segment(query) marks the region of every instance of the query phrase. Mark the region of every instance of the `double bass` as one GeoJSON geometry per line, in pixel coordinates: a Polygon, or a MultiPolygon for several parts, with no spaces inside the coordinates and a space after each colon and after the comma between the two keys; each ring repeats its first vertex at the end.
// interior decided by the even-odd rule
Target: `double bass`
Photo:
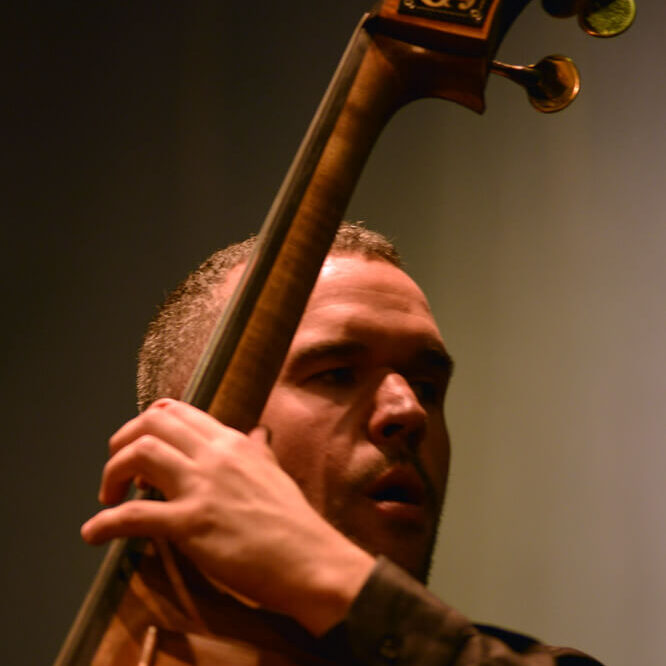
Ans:
{"type": "MultiPolygon", "coordinates": [[[[516,67],[493,60],[505,33],[530,0],[384,0],[361,19],[262,227],[259,243],[182,397],[224,423],[247,433],[256,425],[325,257],[366,160],[382,128],[401,107],[419,98],[434,97],[456,102],[480,114],[485,109],[484,90],[490,72],[506,77],[522,85],[535,109],[548,113],[565,108],[576,96],[580,87],[577,69],[568,57],[550,56],[530,67],[516,67]]],[[[331,664],[331,656],[321,652],[317,642],[296,624],[212,587],[191,563],[162,540],[125,539],[113,543],[56,660],[56,666],[93,665],[175,666],[185,664],[331,664]]],[[[583,29],[597,36],[611,36],[627,29],[636,13],[631,0],[543,0],[544,9],[556,17],[576,16],[583,29]]]]}

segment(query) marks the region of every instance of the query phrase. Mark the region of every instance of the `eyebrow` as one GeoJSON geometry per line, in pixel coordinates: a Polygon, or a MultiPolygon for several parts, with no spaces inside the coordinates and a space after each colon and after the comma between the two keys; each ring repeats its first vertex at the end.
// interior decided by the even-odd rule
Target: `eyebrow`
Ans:
{"type": "Polygon", "coordinates": [[[285,369],[288,375],[296,374],[302,369],[317,362],[330,358],[347,358],[360,355],[368,351],[368,346],[359,342],[343,341],[345,342],[325,342],[314,344],[296,352],[292,358],[288,360],[285,369]]]}
{"type": "Polygon", "coordinates": [[[452,376],[454,368],[454,361],[450,354],[438,346],[427,348],[417,353],[415,357],[412,361],[425,367],[433,367],[439,370],[448,378],[452,376]]]}
{"type": "MultiPolygon", "coordinates": [[[[324,342],[315,344],[298,351],[285,365],[286,374],[291,375],[297,374],[303,369],[320,361],[333,358],[338,359],[359,356],[369,351],[369,346],[361,342],[351,341],[343,341],[339,342],[324,342]]],[[[445,375],[448,382],[453,372],[454,361],[445,349],[436,344],[420,350],[409,360],[407,365],[412,365],[423,368],[433,368],[445,375]]]]}

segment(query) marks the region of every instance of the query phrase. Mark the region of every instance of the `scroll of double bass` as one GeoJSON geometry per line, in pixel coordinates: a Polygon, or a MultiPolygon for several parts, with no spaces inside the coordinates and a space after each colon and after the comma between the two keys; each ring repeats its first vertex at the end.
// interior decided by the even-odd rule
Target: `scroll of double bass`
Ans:
{"type": "MultiPolygon", "coordinates": [[[[310,293],[365,162],[379,133],[393,114],[405,104],[422,97],[436,97],[456,102],[480,113],[484,110],[484,89],[490,71],[519,82],[527,91],[531,102],[543,112],[564,108],[578,94],[578,75],[570,60],[559,56],[546,58],[533,67],[515,67],[494,61],[494,55],[506,31],[529,0],[384,0],[359,23],[265,222],[257,248],[196,369],[183,399],[213,414],[219,421],[246,432],[256,425],[310,293]]],[[[56,666],[96,665],[268,664],[327,663],[313,638],[289,620],[249,607],[211,587],[189,562],[164,544],[132,539],[113,543],[56,661],[56,666]]],[[[634,14],[625,12],[621,23],[611,0],[543,0],[544,7],[556,17],[577,14],[582,26],[601,35],[626,29],[634,14]]]]}

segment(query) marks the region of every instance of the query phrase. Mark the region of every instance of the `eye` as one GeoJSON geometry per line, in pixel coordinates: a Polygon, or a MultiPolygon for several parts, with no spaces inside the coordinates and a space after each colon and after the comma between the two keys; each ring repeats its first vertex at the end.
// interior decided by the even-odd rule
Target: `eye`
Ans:
{"type": "Polygon", "coordinates": [[[410,380],[410,385],[419,402],[423,404],[439,404],[441,400],[442,391],[439,384],[435,381],[431,380],[410,380]]]}
{"type": "Polygon", "coordinates": [[[339,366],[341,367],[330,368],[319,372],[313,375],[309,380],[314,381],[330,386],[343,386],[352,385],[356,380],[356,373],[354,368],[350,366],[339,366]]]}

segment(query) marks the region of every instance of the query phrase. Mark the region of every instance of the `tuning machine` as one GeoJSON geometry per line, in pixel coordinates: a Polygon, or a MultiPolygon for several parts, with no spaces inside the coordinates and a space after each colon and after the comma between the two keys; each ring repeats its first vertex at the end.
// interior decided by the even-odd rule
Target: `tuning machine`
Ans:
{"type": "Polygon", "coordinates": [[[636,16],[636,6],[634,0],[542,0],[542,4],[545,10],[553,16],[562,18],[577,15],[579,24],[588,34],[598,37],[611,37],[621,34],[631,26],[636,16]]]}
{"type": "MultiPolygon", "coordinates": [[[[564,109],[575,99],[580,89],[580,78],[578,70],[572,60],[565,56],[551,55],[528,67],[509,65],[495,60],[491,66],[491,72],[506,77],[522,86],[527,92],[529,100],[536,109],[547,114],[564,109]]],[[[577,15],[579,24],[588,34],[599,37],[612,37],[620,34],[630,27],[636,16],[635,0],[542,0],[543,7],[552,16],[563,18],[577,15]]]]}
{"type": "Polygon", "coordinates": [[[580,77],[577,67],[570,58],[560,55],[552,55],[544,58],[534,65],[527,66],[516,66],[494,61],[491,66],[491,72],[507,78],[522,86],[526,90],[530,102],[539,112],[548,113],[559,111],[567,107],[576,97],[580,89],[580,77]]]}

